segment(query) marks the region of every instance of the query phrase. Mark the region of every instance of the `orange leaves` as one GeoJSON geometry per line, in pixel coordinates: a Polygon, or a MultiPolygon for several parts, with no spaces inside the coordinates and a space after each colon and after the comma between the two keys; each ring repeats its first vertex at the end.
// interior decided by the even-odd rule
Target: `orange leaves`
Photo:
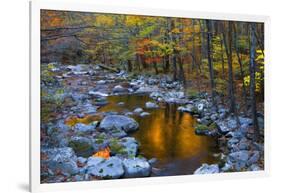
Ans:
{"type": "Polygon", "coordinates": [[[145,62],[148,63],[157,63],[161,62],[161,52],[160,47],[161,49],[161,43],[155,40],[152,40],[148,38],[142,38],[144,39],[137,40],[136,43],[137,50],[137,54],[144,56],[145,56],[145,62]]]}
{"type": "Polygon", "coordinates": [[[65,124],[72,127],[78,123],[89,124],[94,121],[95,121],[100,117],[88,115],[82,118],[76,117],[78,116],[71,116],[69,117],[65,120],[65,124]]]}
{"type": "Polygon", "coordinates": [[[53,17],[51,21],[50,22],[50,26],[53,27],[60,26],[62,23],[63,19],[59,17],[53,17]]]}
{"type": "Polygon", "coordinates": [[[111,148],[107,147],[104,149],[99,151],[92,156],[95,157],[100,157],[106,159],[108,159],[110,156],[110,149],[111,148]]]}
{"type": "Polygon", "coordinates": [[[45,10],[41,12],[41,23],[42,27],[46,28],[62,26],[64,24],[65,20],[65,19],[64,15],[60,12],[55,11],[51,10],[45,10]]]}

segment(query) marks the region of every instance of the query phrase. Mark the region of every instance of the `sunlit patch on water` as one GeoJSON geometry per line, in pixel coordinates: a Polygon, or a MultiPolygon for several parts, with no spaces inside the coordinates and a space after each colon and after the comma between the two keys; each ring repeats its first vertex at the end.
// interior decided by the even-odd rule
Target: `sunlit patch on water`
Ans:
{"type": "Polygon", "coordinates": [[[163,104],[157,109],[145,109],[145,103],[151,100],[147,95],[124,95],[122,96],[112,96],[108,97],[109,104],[103,107],[98,111],[108,112],[106,111],[113,111],[121,113],[128,112],[132,112],[135,108],[140,107],[151,114],[149,116],[141,117],[138,115],[133,115],[133,116],[140,126],[139,130],[131,135],[135,137],[140,144],[140,154],[149,159],[154,158],[158,160],[154,166],[156,167],[154,174],[158,176],[192,174],[203,163],[213,164],[219,161],[212,155],[219,152],[214,139],[209,137],[196,135],[194,131],[194,126],[197,122],[190,114],[177,111],[177,105],[167,104],[163,104]],[[122,106],[118,105],[119,102],[125,102],[122,106]]]}
{"type": "Polygon", "coordinates": [[[72,127],[78,123],[82,123],[87,125],[93,122],[101,119],[101,117],[97,115],[87,115],[85,116],[81,118],[80,118],[76,116],[72,116],[68,117],[65,121],[65,124],[71,127],[72,127]]]}

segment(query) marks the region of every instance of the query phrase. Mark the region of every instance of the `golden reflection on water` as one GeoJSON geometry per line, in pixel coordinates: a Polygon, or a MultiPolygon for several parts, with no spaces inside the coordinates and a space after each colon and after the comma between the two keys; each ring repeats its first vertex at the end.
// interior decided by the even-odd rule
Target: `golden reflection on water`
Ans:
{"type": "Polygon", "coordinates": [[[159,162],[158,166],[174,163],[174,165],[178,164],[179,160],[182,166],[173,166],[179,168],[173,169],[174,171],[169,173],[176,175],[179,174],[186,174],[192,172],[203,163],[213,163],[215,160],[211,154],[215,152],[215,143],[213,139],[203,136],[199,136],[194,133],[194,126],[196,123],[195,119],[190,114],[178,112],[176,105],[165,105],[158,109],[153,109],[151,110],[145,109],[145,102],[150,101],[149,96],[126,95],[128,96],[112,96],[108,98],[109,104],[101,109],[101,111],[118,111],[116,112],[133,111],[135,108],[140,107],[151,114],[145,117],[134,116],[135,120],[139,123],[140,129],[136,132],[132,134],[140,143],[140,154],[148,158],[157,158],[159,162]],[[125,102],[125,106],[118,106],[117,102],[125,102]],[[182,171],[187,167],[189,171],[182,171]]]}

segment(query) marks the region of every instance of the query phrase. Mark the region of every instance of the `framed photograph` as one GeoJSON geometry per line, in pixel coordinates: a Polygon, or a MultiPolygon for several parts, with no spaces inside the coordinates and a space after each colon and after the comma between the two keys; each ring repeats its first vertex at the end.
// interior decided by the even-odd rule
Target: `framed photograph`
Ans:
{"type": "Polygon", "coordinates": [[[131,185],[184,182],[199,180],[215,180],[264,176],[269,173],[268,145],[269,141],[268,108],[268,80],[267,67],[269,63],[269,18],[265,16],[240,15],[223,13],[192,12],[184,10],[168,10],[126,7],[105,6],[79,3],[56,3],[33,1],[30,5],[30,70],[31,74],[30,81],[30,186],[32,192],[51,190],[59,190],[131,185]]]}

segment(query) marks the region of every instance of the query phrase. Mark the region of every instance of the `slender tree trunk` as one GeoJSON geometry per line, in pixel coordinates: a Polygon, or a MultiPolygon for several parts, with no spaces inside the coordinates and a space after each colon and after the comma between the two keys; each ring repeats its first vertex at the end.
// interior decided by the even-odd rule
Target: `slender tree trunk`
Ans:
{"type": "Polygon", "coordinates": [[[225,78],[225,68],[224,57],[223,42],[223,38],[224,37],[220,36],[220,40],[221,52],[221,60],[222,64],[221,62],[222,66],[222,72],[223,76],[221,77],[225,78]]]}
{"type": "Polygon", "coordinates": [[[127,60],[128,66],[128,72],[132,72],[132,64],[131,60],[127,60]]]}
{"type": "Polygon", "coordinates": [[[157,66],[157,65],[156,61],[153,61],[153,65],[155,72],[156,76],[159,72],[157,66]]]}
{"type": "Polygon", "coordinates": [[[212,55],[211,45],[212,37],[212,30],[210,20],[206,20],[207,32],[207,52],[208,64],[210,80],[211,89],[212,97],[212,101],[214,106],[216,107],[216,98],[215,89],[214,74],[213,70],[212,55]]]}
{"type": "Polygon", "coordinates": [[[239,52],[238,45],[237,33],[235,24],[233,22],[234,38],[234,42],[236,54],[238,61],[240,70],[240,74],[243,81],[242,82],[242,93],[244,100],[245,105],[247,105],[246,87],[244,81],[244,74],[242,60],[241,56],[239,52]]]}
{"type": "Polygon", "coordinates": [[[224,38],[225,45],[228,62],[228,87],[230,108],[230,112],[233,113],[235,112],[235,105],[234,88],[233,77],[232,60],[232,33],[231,35],[232,27],[231,22],[228,22],[228,44],[227,46],[226,35],[224,38]]]}
{"type": "Polygon", "coordinates": [[[141,56],[140,57],[140,58],[142,66],[143,69],[147,69],[147,64],[145,60],[145,56],[143,55],[141,56]]]}
{"type": "MultiPolygon", "coordinates": [[[[173,80],[176,81],[177,79],[177,52],[174,47],[173,52],[172,58],[173,74],[173,80]]],[[[171,41],[175,43],[176,43],[176,38],[174,33],[172,32],[171,32],[175,27],[175,21],[172,17],[170,20],[171,24],[170,23],[171,29],[170,27],[171,37],[171,41]]]]}
{"type": "MultiPolygon", "coordinates": [[[[184,87],[186,87],[186,81],[183,65],[183,53],[179,53],[178,63],[179,65],[179,78],[181,81],[184,87]]],[[[179,20],[181,21],[180,28],[180,32],[179,41],[180,47],[183,47],[184,46],[183,41],[183,31],[184,27],[182,21],[183,20],[179,20]]]]}
{"type": "Polygon", "coordinates": [[[255,60],[256,54],[256,37],[255,35],[256,25],[255,23],[251,23],[250,26],[250,37],[251,41],[250,52],[250,63],[249,67],[250,75],[250,89],[251,107],[251,113],[253,122],[254,130],[254,140],[258,141],[259,139],[259,127],[257,118],[256,105],[256,95],[255,90],[256,84],[255,80],[256,66],[255,60]]]}
{"type": "Polygon", "coordinates": [[[228,66],[228,94],[230,107],[229,108],[229,112],[234,114],[238,124],[238,126],[240,125],[240,121],[239,120],[236,106],[235,93],[234,83],[233,76],[232,57],[232,23],[230,20],[228,23],[228,32],[227,39],[224,31],[223,34],[223,38],[225,46],[226,56],[227,54],[228,66]],[[227,45],[227,41],[228,39],[228,43],[227,45]]]}
{"type": "MultiPolygon", "coordinates": [[[[170,27],[171,20],[170,22],[171,18],[167,18],[166,27],[165,33],[164,36],[164,43],[167,44],[169,42],[170,38],[169,34],[171,30],[171,25],[170,27]]],[[[169,55],[165,55],[164,58],[165,67],[164,72],[167,73],[170,71],[170,57],[169,55]]]]}
{"type": "Polygon", "coordinates": [[[195,48],[195,35],[194,30],[195,32],[194,23],[194,19],[192,19],[192,31],[193,29],[192,36],[192,68],[193,70],[196,65],[196,60],[195,57],[196,59],[195,48]]]}
{"type": "Polygon", "coordinates": [[[200,71],[201,73],[201,68],[203,64],[203,60],[205,56],[205,47],[204,38],[205,40],[204,35],[205,31],[204,30],[204,23],[201,22],[201,20],[199,20],[200,29],[201,33],[201,39],[200,37],[201,41],[201,47],[200,62],[200,71]]]}
{"type": "Polygon", "coordinates": [[[136,59],[136,66],[139,72],[140,72],[141,69],[140,64],[140,58],[139,54],[137,54],[135,55],[136,59]]]}

